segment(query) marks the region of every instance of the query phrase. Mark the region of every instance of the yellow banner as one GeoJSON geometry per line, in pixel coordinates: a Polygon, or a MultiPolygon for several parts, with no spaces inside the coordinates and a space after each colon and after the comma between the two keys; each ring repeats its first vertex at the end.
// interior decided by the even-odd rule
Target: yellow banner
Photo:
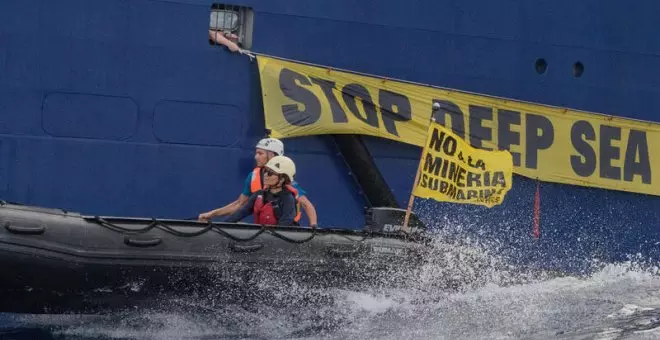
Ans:
{"type": "Polygon", "coordinates": [[[513,160],[509,151],[488,151],[474,148],[450,130],[437,123],[431,123],[429,127],[427,138],[420,161],[418,172],[419,179],[413,190],[413,195],[423,198],[430,198],[443,202],[464,203],[482,205],[490,207],[501,204],[512,183],[513,160]]]}
{"type": "Polygon", "coordinates": [[[358,134],[376,136],[419,146],[424,146],[431,115],[442,125],[453,130],[455,134],[477,148],[488,150],[506,149],[513,155],[514,173],[546,181],[649,194],[660,195],[660,124],[632,120],[596,114],[401,82],[258,56],[266,125],[277,138],[325,134],[358,134]]]}

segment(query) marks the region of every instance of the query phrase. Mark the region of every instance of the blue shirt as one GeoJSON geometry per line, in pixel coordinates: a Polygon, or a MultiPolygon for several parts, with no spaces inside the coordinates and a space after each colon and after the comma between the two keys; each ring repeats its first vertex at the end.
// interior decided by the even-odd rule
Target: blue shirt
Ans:
{"type": "MultiPolygon", "coordinates": [[[[250,189],[253,175],[253,174],[252,170],[248,175],[245,181],[244,187],[242,193],[244,195],[250,197],[252,194],[250,189]]],[[[302,197],[306,195],[305,191],[301,189],[298,183],[294,181],[292,185],[298,192],[299,197],[302,197]]]]}

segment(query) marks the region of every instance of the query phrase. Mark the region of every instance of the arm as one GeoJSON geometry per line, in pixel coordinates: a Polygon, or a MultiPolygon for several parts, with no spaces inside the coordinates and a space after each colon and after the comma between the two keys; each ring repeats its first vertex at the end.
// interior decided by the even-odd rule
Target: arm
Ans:
{"type": "Polygon", "coordinates": [[[246,204],[243,205],[229,216],[225,221],[226,222],[236,222],[241,220],[246,217],[252,212],[254,205],[256,201],[257,194],[255,193],[248,199],[246,204]]]}
{"type": "Polygon", "coordinates": [[[248,202],[249,197],[242,193],[234,202],[230,203],[223,207],[216,209],[212,211],[213,216],[220,216],[229,215],[234,213],[244,206],[246,202],[248,202]]]}
{"type": "Polygon", "coordinates": [[[306,191],[302,189],[298,183],[294,181],[293,185],[299,193],[299,198],[298,200],[303,211],[304,210],[309,220],[310,226],[316,226],[318,221],[317,220],[317,214],[314,206],[311,202],[306,195],[306,191]]]}
{"type": "Polygon", "coordinates": [[[202,221],[207,221],[217,216],[224,216],[229,215],[234,213],[242,207],[248,200],[251,194],[250,189],[250,185],[252,178],[252,172],[246,178],[244,183],[244,187],[242,192],[236,200],[220,208],[204,213],[200,214],[198,218],[202,221]]]}
{"type": "Polygon", "coordinates": [[[222,33],[217,31],[209,30],[209,35],[211,39],[215,42],[219,44],[225,45],[227,47],[233,52],[239,51],[240,47],[235,43],[225,37],[222,33]]]}
{"type": "Polygon", "coordinates": [[[296,212],[296,206],[295,198],[292,194],[288,195],[281,196],[279,204],[281,208],[282,214],[279,218],[278,225],[285,226],[289,226],[293,225],[296,212]]]}
{"type": "Polygon", "coordinates": [[[224,206],[205,213],[199,214],[199,220],[203,220],[208,221],[214,217],[227,215],[232,214],[238,210],[247,202],[249,197],[243,194],[241,194],[236,200],[224,206]]]}
{"type": "Polygon", "coordinates": [[[307,197],[308,196],[303,196],[299,197],[299,202],[301,206],[305,212],[309,220],[310,226],[314,226],[317,225],[317,214],[314,206],[311,202],[307,197]]]}

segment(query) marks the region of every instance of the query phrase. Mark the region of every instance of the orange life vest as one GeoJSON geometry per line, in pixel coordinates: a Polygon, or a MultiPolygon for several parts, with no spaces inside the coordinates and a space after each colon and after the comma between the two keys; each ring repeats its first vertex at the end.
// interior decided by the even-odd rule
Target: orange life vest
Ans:
{"type": "MultiPolygon", "coordinates": [[[[263,189],[263,168],[257,167],[253,169],[252,177],[250,185],[250,192],[253,194],[263,189]]],[[[299,194],[297,190],[291,185],[286,185],[287,189],[293,193],[296,201],[296,215],[293,222],[299,223],[301,216],[301,210],[299,200],[299,194]]]]}

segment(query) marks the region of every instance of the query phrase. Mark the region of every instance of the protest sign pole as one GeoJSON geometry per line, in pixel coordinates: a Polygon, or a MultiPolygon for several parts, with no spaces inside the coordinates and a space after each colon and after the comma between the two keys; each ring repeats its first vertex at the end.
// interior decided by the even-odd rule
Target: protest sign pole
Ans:
{"type": "Polygon", "coordinates": [[[404,220],[403,229],[406,233],[408,230],[408,224],[410,215],[414,202],[415,197],[413,193],[414,189],[417,185],[419,178],[421,161],[421,157],[420,156],[420,161],[417,170],[410,196],[404,220]]]}
{"type": "MultiPolygon", "coordinates": [[[[417,169],[410,196],[408,202],[408,204],[404,220],[403,227],[404,232],[408,232],[408,225],[411,212],[414,202],[415,197],[413,193],[415,188],[418,184],[420,173],[421,166],[424,153],[425,146],[423,146],[420,154],[420,158],[417,169]]],[[[433,110],[429,124],[435,123],[435,113],[439,108],[439,104],[435,103],[433,105],[433,110]]]]}

